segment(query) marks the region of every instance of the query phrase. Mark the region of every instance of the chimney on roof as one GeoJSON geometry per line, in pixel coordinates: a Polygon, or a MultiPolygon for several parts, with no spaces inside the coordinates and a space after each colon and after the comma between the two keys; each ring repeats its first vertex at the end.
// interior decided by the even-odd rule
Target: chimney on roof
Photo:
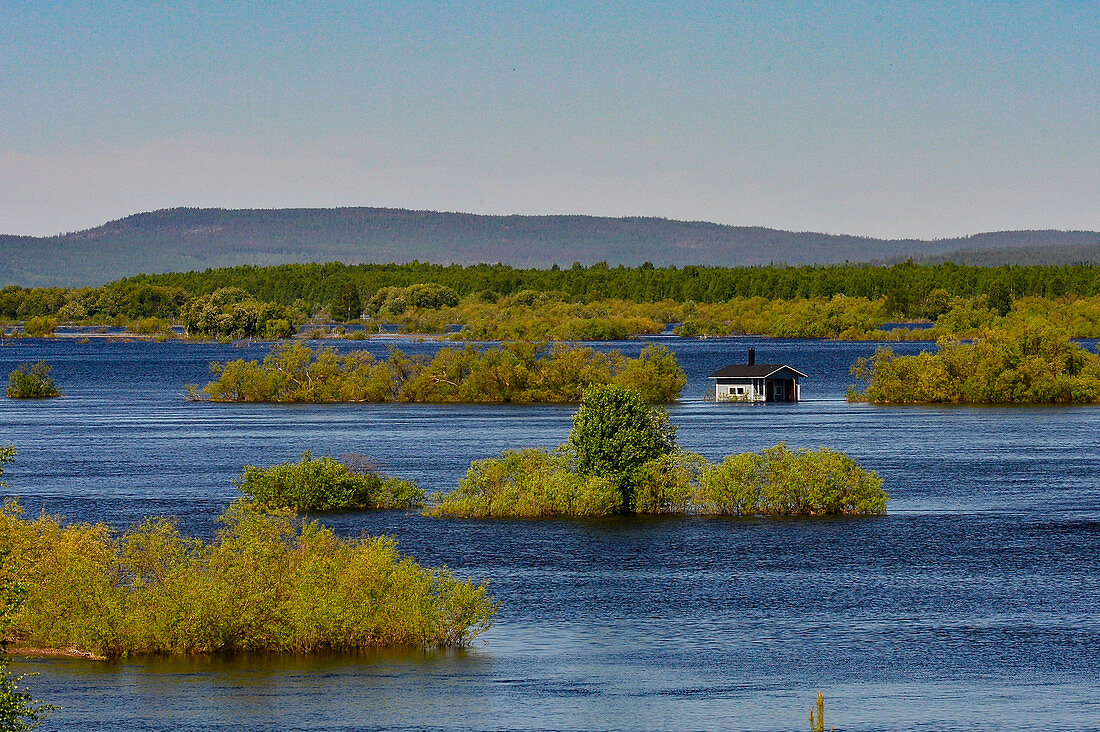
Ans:
{"type": "Polygon", "coordinates": [[[751,347],[748,351],[748,365],[755,365],[755,349],[751,347]]]}

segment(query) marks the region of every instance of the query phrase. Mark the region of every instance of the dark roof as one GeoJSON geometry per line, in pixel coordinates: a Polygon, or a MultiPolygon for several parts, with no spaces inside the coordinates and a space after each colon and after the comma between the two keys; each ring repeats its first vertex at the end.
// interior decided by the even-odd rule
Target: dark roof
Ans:
{"type": "Polygon", "coordinates": [[[757,364],[753,365],[741,364],[733,364],[725,367],[709,375],[709,378],[743,377],[748,378],[766,378],[783,369],[789,369],[805,379],[807,375],[786,364],[757,364]]]}

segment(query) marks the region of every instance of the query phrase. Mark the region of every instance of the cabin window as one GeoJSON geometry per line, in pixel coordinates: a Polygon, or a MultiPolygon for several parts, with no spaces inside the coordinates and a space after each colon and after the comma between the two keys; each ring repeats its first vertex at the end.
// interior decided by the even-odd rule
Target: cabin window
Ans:
{"type": "Polygon", "coordinates": [[[736,387],[734,390],[737,395],[743,395],[744,393],[744,388],[742,387],[736,387]]]}

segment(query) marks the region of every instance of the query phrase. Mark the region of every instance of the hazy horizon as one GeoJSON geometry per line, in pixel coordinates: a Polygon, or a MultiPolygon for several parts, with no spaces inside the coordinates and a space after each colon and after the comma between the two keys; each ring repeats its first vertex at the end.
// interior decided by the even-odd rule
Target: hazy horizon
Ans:
{"type": "Polygon", "coordinates": [[[82,230],[133,214],[172,207],[265,208],[361,206],[489,214],[639,216],[893,239],[934,239],[1013,229],[1100,230],[1100,54],[1100,7],[1077,3],[788,5],[535,3],[459,5],[285,4],[276,8],[229,2],[128,7],[92,2],[44,7],[0,6],[9,39],[0,50],[0,178],[0,234],[47,235],[82,230]]]}

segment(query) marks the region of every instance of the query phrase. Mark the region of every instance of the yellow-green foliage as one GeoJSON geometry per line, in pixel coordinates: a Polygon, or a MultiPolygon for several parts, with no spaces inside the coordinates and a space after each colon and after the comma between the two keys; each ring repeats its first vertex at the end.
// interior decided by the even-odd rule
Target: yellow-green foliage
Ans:
{"type": "Polygon", "coordinates": [[[911,356],[898,356],[890,348],[879,348],[871,359],[861,358],[852,368],[852,373],[867,384],[864,391],[849,390],[849,400],[879,403],[1100,403],[1100,357],[1085,350],[1051,327],[1022,326],[1011,330],[987,330],[971,344],[942,338],[937,353],[924,352],[911,356]]]}
{"type": "Polygon", "coordinates": [[[791,450],[783,443],[759,453],[733,454],[720,463],[711,463],[698,454],[678,452],[664,455],[644,463],[634,475],[631,506],[623,506],[623,493],[612,479],[600,476],[582,477],[572,469],[568,453],[539,450],[506,451],[499,459],[476,460],[457,489],[442,496],[441,502],[428,513],[437,516],[510,518],[558,516],[604,516],[619,513],[742,516],[884,515],[888,498],[880,478],[843,453],[825,448],[817,450],[791,450]]]}
{"type": "Polygon", "coordinates": [[[677,332],[686,335],[712,335],[755,334],[789,338],[857,338],[870,333],[882,333],[878,329],[888,319],[884,300],[869,300],[865,298],[838,295],[831,298],[818,297],[787,300],[769,300],[762,297],[732,299],[724,303],[689,303],[672,306],[684,324],[677,332]]]}
{"type": "MultiPolygon", "coordinates": [[[[1006,315],[1001,315],[986,294],[971,297],[953,296],[943,289],[933,289],[919,300],[919,306],[909,315],[934,321],[931,328],[880,330],[888,320],[899,318],[887,297],[871,298],[842,295],[781,299],[735,297],[721,302],[672,301],[638,302],[622,299],[597,299],[586,302],[572,302],[565,293],[524,291],[500,299],[487,298],[482,292],[467,297],[453,307],[407,307],[403,298],[397,312],[382,307],[377,319],[399,324],[405,333],[446,333],[454,324],[463,326],[452,338],[474,340],[613,340],[660,332],[668,323],[678,323],[675,333],[687,337],[749,334],[791,338],[829,338],[855,340],[935,340],[945,335],[971,337],[988,328],[1011,327],[1029,322],[1047,322],[1073,338],[1100,338],[1100,296],[1023,297],[1014,301],[1006,315]]],[[[391,297],[402,288],[385,288],[384,297],[391,297]]]]}
{"type": "Polygon", "coordinates": [[[708,463],[701,455],[685,452],[671,452],[645,462],[634,477],[632,488],[633,511],[642,514],[680,514],[695,513],[696,497],[700,489],[699,478],[700,473],[708,463]]]}
{"type": "Polygon", "coordinates": [[[884,515],[888,497],[882,487],[883,481],[872,471],[866,470],[845,453],[824,448],[817,450],[791,450],[781,443],[760,453],[746,453],[727,457],[722,463],[705,465],[698,478],[699,488],[694,498],[697,513],[711,515],[812,516],[829,515],[884,515]]]}
{"type": "Polygon", "coordinates": [[[54,317],[37,316],[29,319],[25,324],[24,331],[27,336],[34,337],[45,337],[53,334],[57,326],[57,321],[54,317]]]}
{"type": "Polygon", "coordinates": [[[213,401],[288,402],[398,401],[436,403],[576,403],[587,388],[601,384],[618,384],[635,389],[649,402],[667,402],[678,398],[687,380],[671,352],[660,346],[647,346],[637,359],[628,359],[618,352],[602,353],[589,348],[557,344],[547,347],[526,343],[513,343],[483,350],[473,346],[441,349],[434,357],[410,357],[395,349],[381,362],[365,350],[341,356],[331,349],[315,351],[300,343],[274,349],[262,362],[240,360],[224,364],[214,363],[211,368],[219,377],[201,390],[191,388],[194,399],[205,395],[213,401]]]}
{"type": "Polygon", "coordinates": [[[370,470],[353,470],[347,465],[327,456],[314,459],[310,451],[305,451],[300,462],[284,464],[264,468],[248,465],[237,485],[245,496],[269,508],[288,508],[305,511],[315,511],[412,508],[424,505],[425,493],[412,482],[393,477],[383,477],[370,470]]]}
{"type": "Polygon", "coordinates": [[[27,595],[9,635],[25,646],[82,650],[103,655],[221,653],[240,651],[316,652],[390,645],[462,646],[489,627],[496,608],[484,585],[458,580],[446,569],[428,569],[399,554],[394,539],[365,537],[344,541],[314,522],[299,523],[289,511],[264,511],[238,500],[222,515],[223,528],[212,544],[182,537],[168,519],[149,519],[121,535],[103,524],[65,524],[47,515],[31,521],[23,520],[19,506],[9,501],[0,515],[0,537],[10,542],[27,595]]]}
{"type": "Polygon", "coordinates": [[[130,324],[128,330],[136,334],[143,335],[150,335],[171,332],[171,325],[167,320],[155,317],[148,317],[137,320],[130,324]]]}
{"type": "Polygon", "coordinates": [[[621,505],[621,492],[614,482],[606,478],[579,475],[569,470],[568,459],[561,454],[531,448],[518,451],[505,451],[499,459],[491,458],[475,461],[455,491],[445,494],[440,504],[429,511],[430,515],[470,518],[481,517],[514,518],[519,517],[600,516],[614,514],[621,505]]]}
{"type": "Polygon", "coordinates": [[[619,340],[640,335],[658,333],[664,331],[664,322],[654,318],[655,306],[623,300],[601,300],[588,303],[566,302],[561,293],[521,292],[492,303],[476,298],[466,298],[458,306],[439,309],[410,309],[398,317],[385,317],[389,321],[399,323],[405,332],[444,333],[451,324],[460,324],[464,327],[454,337],[469,340],[583,341],[619,340]]]}

